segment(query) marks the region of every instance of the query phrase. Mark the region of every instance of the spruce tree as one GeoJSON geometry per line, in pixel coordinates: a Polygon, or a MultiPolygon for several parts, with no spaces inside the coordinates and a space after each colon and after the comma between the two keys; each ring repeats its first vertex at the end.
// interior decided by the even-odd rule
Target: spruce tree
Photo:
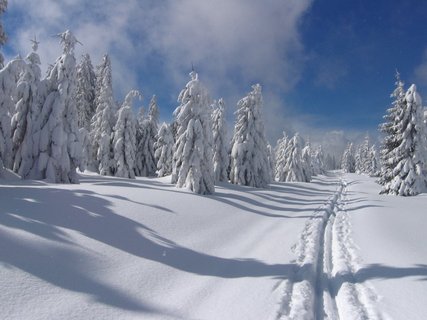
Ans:
{"type": "Polygon", "coordinates": [[[401,142],[387,154],[392,156],[387,164],[390,173],[387,177],[383,177],[383,186],[381,193],[404,196],[413,196],[425,191],[427,184],[427,178],[423,171],[426,161],[425,162],[424,130],[421,98],[417,92],[414,83],[408,90],[398,105],[398,118],[393,121],[397,124],[396,141],[401,142]]]}
{"type": "Polygon", "coordinates": [[[97,68],[96,96],[95,100],[96,112],[92,119],[90,136],[93,144],[92,149],[93,153],[91,159],[93,163],[93,167],[102,175],[107,175],[111,176],[115,174],[116,170],[116,165],[114,160],[113,133],[113,129],[116,122],[116,117],[117,107],[113,96],[112,83],[111,62],[108,55],[104,55],[102,63],[97,68]]]}
{"type": "Polygon", "coordinates": [[[4,166],[11,169],[13,165],[13,145],[11,136],[11,119],[15,112],[15,103],[18,99],[17,84],[23,71],[26,70],[26,64],[22,58],[19,57],[9,62],[4,68],[0,70],[0,167],[4,166]]]}
{"type": "Polygon", "coordinates": [[[213,105],[212,120],[213,125],[212,129],[213,133],[213,157],[214,167],[215,181],[228,181],[228,175],[227,171],[229,163],[229,157],[227,149],[228,144],[226,140],[226,130],[225,111],[224,102],[222,98],[217,102],[215,101],[213,105]]]}
{"type": "Polygon", "coordinates": [[[58,58],[47,79],[46,86],[47,84],[46,98],[43,104],[36,128],[40,130],[38,145],[38,154],[33,168],[33,172],[37,172],[36,177],[40,179],[45,179],[51,182],[60,183],[78,183],[77,168],[81,167],[81,144],[77,121],[78,121],[77,110],[75,102],[76,84],[76,63],[74,55],[74,49],[77,41],[73,34],[68,30],[63,33],[58,35],[63,48],[63,54],[58,58]]]}
{"type": "Polygon", "coordinates": [[[268,143],[267,144],[268,159],[270,176],[271,181],[274,181],[275,175],[275,173],[276,161],[274,148],[268,143]]]}
{"type": "Polygon", "coordinates": [[[198,75],[193,71],[190,74],[191,80],[181,92],[178,99],[180,104],[174,112],[174,116],[177,123],[177,139],[175,144],[173,160],[172,177],[171,181],[179,188],[184,187],[198,194],[208,194],[213,193],[215,189],[214,184],[213,160],[212,145],[213,145],[211,116],[209,110],[209,99],[208,92],[198,79],[198,75]]]}
{"type": "Polygon", "coordinates": [[[135,90],[128,93],[122,106],[119,110],[118,115],[117,122],[114,128],[114,137],[113,141],[114,149],[114,157],[117,167],[117,171],[115,172],[115,176],[135,179],[136,151],[136,129],[137,131],[136,120],[132,108],[132,99],[140,96],[138,91],[135,90]]]}
{"type": "Polygon", "coordinates": [[[265,136],[264,125],[262,115],[262,108],[263,102],[262,97],[261,86],[258,84],[252,86],[252,91],[238,102],[237,118],[231,143],[231,157],[230,179],[231,183],[261,188],[267,187],[271,180],[271,175],[269,171],[269,165],[267,143],[265,136]]]}
{"type": "Polygon", "coordinates": [[[158,137],[156,142],[154,146],[155,150],[155,157],[157,161],[157,176],[161,177],[169,175],[172,173],[172,162],[174,143],[172,132],[170,125],[163,123],[160,128],[158,133],[158,137]]]}
{"type": "MultiPolygon", "coordinates": [[[[3,47],[7,40],[7,37],[5,31],[1,22],[0,23],[0,48],[2,45],[3,47]]],[[[7,8],[8,2],[8,0],[0,0],[0,16],[3,15],[7,8]]],[[[4,58],[2,54],[0,52],[0,68],[1,70],[4,66],[4,58]]]]}
{"type": "Polygon", "coordinates": [[[278,140],[276,145],[275,152],[275,157],[276,161],[275,168],[275,179],[280,182],[282,182],[286,180],[284,173],[284,169],[286,164],[286,150],[288,142],[288,138],[285,132],[283,132],[283,137],[278,140]]]}
{"type": "Polygon", "coordinates": [[[305,146],[302,150],[301,158],[302,160],[302,164],[304,176],[304,181],[307,182],[311,181],[313,175],[312,164],[312,160],[310,143],[308,141],[305,146]]]}
{"type": "Polygon", "coordinates": [[[138,144],[138,154],[137,161],[138,175],[146,177],[155,175],[157,168],[157,162],[155,156],[154,144],[157,140],[158,126],[158,109],[156,96],[153,96],[150,102],[149,107],[148,114],[146,118],[141,117],[139,120],[140,126],[140,138],[138,144]]]}
{"type": "Polygon", "coordinates": [[[308,182],[306,174],[304,170],[304,164],[302,160],[302,148],[301,146],[302,142],[300,137],[298,133],[296,133],[293,138],[289,140],[285,152],[285,162],[283,170],[282,179],[278,181],[297,182],[308,182]]]}
{"type": "Polygon", "coordinates": [[[393,100],[391,107],[387,109],[386,114],[383,118],[386,119],[384,123],[380,125],[379,129],[384,135],[380,152],[381,168],[381,173],[379,182],[382,186],[392,180],[393,176],[393,171],[397,164],[397,158],[395,155],[395,151],[402,142],[402,138],[397,127],[400,125],[399,120],[402,116],[402,113],[404,109],[404,99],[405,95],[403,82],[400,78],[400,74],[396,71],[396,79],[395,83],[396,87],[391,96],[393,100]]]}
{"type": "Polygon", "coordinates": [[[78,112],[78,122],[79,128],[85,128],[88,132],[90,131],[91,121],[94,115],[96,110],[95,101],[95,92],[96,78],[89,54],[86,54],[82,56],[81,62],[77,65],[77,83],[76,100],[78,112]]]}
{"type": "Polygon", "coordinates": [[[35,39],[31,42],[33,51],[25,58],[28,62],[17,85],[17,97],[16,110],[11,121],[11,133],[13,145],[13,170],[23,178],[27,178],[33,165],[35,155],[34,150],[35,143],[34,138],[34,132],[38,130],[35,126],[37,118],[39,114],[39,109],[40,103],[39,98],[40,76],[41,78],[40,59],[37,51],[39,42],[35,39]]]}
{"type": "Polygon", "coordinates": [[[375,145],[372,145],[369,151],[369,169],[367,173],[371,176],[376,177],[380,174],[381,169],[380,162],[378,156],[377,150],[375,145]]]}
{"type": "Polygon", "coordinates": [[[363,143],[359,146],[357,150],[355,159],[356,163],[355,171],[359,174],[369,174],[370,170],[371,162],[370,156],[369,135],[366,135],[363,143]]]}
{"type": "Polygon", "coordinates": [[[320,144],[318,147],[313,150],[312,155],[311,163],[312,165],[312,169],[313,175],[316,175],[323,174],[325,170],[325,166],[324,161],[325,163],[322,147],[320,144]]]}
{"type": "Polygon", "coordinates": [[[354,150],[353,143],[349,143],[343,154],[341,164],[341,168],[344,172],[349,173],[355,173],[356,169],[356,165],[355,154],[354,150]]]}

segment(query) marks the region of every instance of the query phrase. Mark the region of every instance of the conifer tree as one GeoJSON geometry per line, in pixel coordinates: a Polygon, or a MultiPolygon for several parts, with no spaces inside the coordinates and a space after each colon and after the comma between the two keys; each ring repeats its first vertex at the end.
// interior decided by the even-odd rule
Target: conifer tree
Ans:
{"type": "Polygon", "coordinates": [[[27,178],[34,163],[34,157],[38,152],[34,153],[35,142],[33,133],[38,129],[34,127],[39,113],[39,108],[40,104],[39,97],[39,92],[41,72],[40,66],[41,62],[37,51],[39,42],[35,39],[31,42],[33,51],[25,58],[28,62],[17,85],[17,97],[16,110],[11,121],[11,133],[13,145],[13,170],[23,178],[27,178]]]}
{"type": "Polygon", "coordinates": [[[407,91],[402,100],[399,101],[397,113],[398,117],[393,122],[397,123],[396,141],[400,142],[396,147],[388,152],[388,156],[389,162],[386,163],[389,175],[383,178],[383,186],[381,193],[404,196],[411,196],[416,195],[424,191],[427,187],[427,178],[423,171],[426,162],[424,157],[425,153],[423,142],[425,133],[423,123],[421,98],[417,92],[414,83],[407,91]]]}
{"type": "Polygon", "coordinates": [[[46,85],[47,85],[46,95],[36,127],[40,132],[35,136],[39,137],[38,144],[38,154],[32,169],[37,179],[46,179],[51,182],[60,183],[78,183],[77,168],[81,167],[81,144],[77,121],[78,121],[77,110],[75,102],[76,84],[76,63],[74,55],[74,49],[77,41],[73,34],[68,30],[63,33],[58,35],[63,48],[63,54],[58,58],[47,79],[46,85]]]}
{"type": "Polygon", "coordinates": [[[301,158],[304,176],[304,181],[307,182],[311,181],[313,174],[311,156],[311,149],[310,144],[308,141],[305,146],[302,150],[301,158]]]}
{"type": "Polygon", "coordinates": [[[138,143],[137,162],[138,175],[147,177],[155,175],[157,168],[157,162],[155,156],[154,144],[157,140],[158,126],[158,109],[156,96],[153,96],[150,102],[149,107],[148,114],[146,118],[142,118],[139,120],[140,124],[140,139],[138,143]]]}
{"type": "Polygon", "coordinates": [[[289,140],[285,152],[286,157],[285,160],[285,164],[283,170],[282,181],[293,182],[308,182],[307,177],[304,171],[304,165],[302,161],[302,150],[301,146],[302,142],[300,137],[298,133],[296,133],[293,138],[289,140]]]}
{"type": "Polygon", "coordinates": [[[252,85],[252,91],[238,102],[237,119],[234,129],[234,133],[231,144],[231,156],[230,181],[234,184],[245,185],[260,188],[267,187],[271,180],[271,175],[269,171],[269,165],[267,143],[265,136],[262,114],[262,94],[260,84],[252,85]]]}
{"type": "Polygon", "coordinates": [[[312,160],[311,158],[312,169],[313,175],[316,175],[323,174],[325,170],[324,157],[324,156],[321,144],[312,152],[312,160]]]}
{"type": "Polygon", "coordinates": [[[355,173],[356,167],[355,154],[354,150],[353,143],[349,143],[343,154],[341,163],[341,167],[344,172],[349,173],[355,173]]]}
{"type": "Polygon", "coordinates": [[[379,182],[382,186],[392,180],[393,176],[392,170],[393,171],[397,164],[397,158],[395,155],[395,151],[402,141],[402,139],[398,129],[400,117],[401,119],[404,106],[404,99],[405,95],[403,82],[400,78],[400,74],[396,70],[396,79],[395,83],[396,87],[390,97],[394,99],[390,108],[388,108],[384,117],[385,121],[384,123],[380,125],[379,129],[384,135],[380,152],[381,168],[381,173],[379,182]]]}
{"type": "Polygon", "coordinates": [[[140,96],[139,91],[133,90],[128,93],[122,106],[119,110],[118,115],[117,122],[114,128],[114,137],[113,141],[114,149],[114,159],[117,166],[117,171],[115,172],[115,176],[135,179],[136,151],[136,129],[137,131],[136,120],[132,108],[132,99],[140,96]]]}
{"type": "Polygon", "coordinates": [[[227,149],[226,134],[225,110],[223,98],[221,99],[217,102],[215,101],[213,105],[212,119],[213,127],[213,145],[214,149],[213,154],[215,181],[228,181],[228,175],[227,171],[229,163],[229,157],[227,149]]]}
{"type": "Polygon", "coordinates": [[[114,175],[116,171],[116,165],[114,160],[113,133],[113,129],[116,122],[116,115],[117,107],[113,95],[112,85],[111,62],[108,55],[104,55],[102,63],[97,68],[96,96],[95,100],[96,112],[92,119],[90,138],[93,144],[92,149],[93,153],[91,159],[93,162],[93,167],[102,175],[114,175]]]}
{"type": "Polygon", "coordinates": [[[369,170],[367,173],[371,176],[376,177],[380,174],[381,168],[380,163],[375,145],[372,145],[369,151],[369,170]]]}
{"type": "Polygon", "coordinates": [[[212,145],[213,145],[211,115],[209,111],[209,99],[208,92],[200,82],[196,73],[193,70],[190,74],[191,80],[181,92],[178,99],[179,105],[173,114],[177,123],[177,137],[173,159],[172,177],[171,181],[179,188],[184,187],[198,194],[208,194],[213,193],[215,189],[214,184],[213,160],[212,145]]]}
{"type": "MultiPolygon", "coordinates": [[[[2,45],[3,47],[7,40],[7,37],[5,31],[1,22],[0,23],[0,48],[2,45]]],[[[0,0],[0,16],[3,15],[7,8],[8,2],[7,0],[0,0]]],[[[2,54],[0,52],[0,68],[1,70],[4,66],[4,58],[2,54]]]]}
{"type": "Polygon", "coordinates": [[[94,115],[96,110],[95,101],[95,92],[96,78],[89,54],[84,54],[81,61],[77,67],[77,83],[76,100],[78,112],[78,122],[79,128],[84,128],[90,133],[91,120],[94,115]]]}
{"type": "Polygon", "coordinates": [[[172,173],[172,162],[174,142],[173,138],[172,131],[169,125],[165,123],[163,123],[160,128],[158,133],[158,137],[156,142],[154,146],[155,150],[155,157],[157,161],[157,176],[161,177],[169,175],[172,173]]]}
{"type": "Polygon", "coordinates": [[[355,169],[356,173],[361,174],[369,174],[370,170],[371,162],[370,156],[369,135],[366,135],[363,143],[358,147],[355,158],[356,165],[355,169]]]}
{"type": "Polygon", "coordinates": [[[283,137],[278,140],[276,145],[275,152],[276,165],[275,166],[275,179],[280,182],[286,181],[285,180],[284,170],[286,163],[286,150],[288,142],[288,138],[285,132],[283,132],[283,137]]]}
{"type": "Polygon", "coordinates": [[[18,57],[7,64],[4,68],[0,70],[0,167],[4,165],[7,168],[11,169],[13,165],[13,147],[11,135],[11,119],[15,111],[15,103],[18,99],[17,94],[17,84],[20,78],[21,73],[26,69],[26,64],[22,58],[18,57]]]}
{"type": "MultiPolygon", "coordinates": [[[[143,153],[143,149],[142,145],[145,140],[146,132],[145,133],[146,127],[144,123],[145,121],[145,111],[143,106],[142,105],[139,109],[137,116],[137,131],[136,140],[137,144],[136,155],[136,171],[135,171],[137,176],[142,176],[143,164],[144,160],[145,162],[145,157],[143,153]],[[141,146],[141,148],[138,147],[141,146]]],[[[140,95],[140,100],[142,100],[142,95],[140,95]]]]}
{"type": "Polygon", "coordinates": [[[274,181],[275,175],[275,169],[276,165],[275,152],[273,147],[268,143],[267,144],[268,159],[270,176],[271,181],[274,181]]]}

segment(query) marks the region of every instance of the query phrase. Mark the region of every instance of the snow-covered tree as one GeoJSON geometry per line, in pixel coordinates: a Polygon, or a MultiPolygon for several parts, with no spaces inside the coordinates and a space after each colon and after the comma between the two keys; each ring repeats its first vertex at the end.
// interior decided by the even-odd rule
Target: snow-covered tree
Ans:
{"type": "MultiPolygon", "coordinates": [[[[145,131],[146,127],[144,124],[145,120],[145,111],[143,106],[141,106],[138,111],[136,119],[137,121],[137,131],[136,140],[137,144],[136,163],[136,168],[135,172],[137,176],[141,176],[141,173],[143,166],[142,164],[145,158],[142,152],[143,152],[143,148],[138,148],[142,144],[145,139],[146,133],[145,131]]],[[[144,96],[140,95],[140,100],[142,100],[144,96]]]]}
{"type": "Polygon", "coordinates": [[[305,146],[302,150],[301,158],[304,176],[304,181],[308,182],[312,180],[311,179],[313,175],[312,163],[311,154],[311,150],[310,143],[307,142],[305,146]]]}
{"type": "Polygon", "coordinates": [[[279,139],[278,139],[275,150],[275,157],[276,161],[274,173],[275,173],[275,178],[276,180],[281,182],[285,181],[284,170],[286,163],[286,150],[288,142],[288,138],[285,132],[283,132],[283,137],[279,139]]]}
{"type": "Polygon", "coordinates": [[[119,110],[117,122],[114,128],[114,137],[113,141],[114,149],[114,157],[117,167],[117,171],[115,172],[115,176],[135,179],[136,149],[136,129],[137,131],[136,120],[132,108],[132,99],[140,96],[139,91],[133,90],[128,93],[122,106],[119,110]]]}
{"type": "Polygon", "coordinates": [[[229,163],[229,157],[227,149],[228,144],[226,140],[226,130],[225,111],[224,102],[222,98],[217,102],[215,101],[213,105],[212,119],[213,127],[213,157],[214,167],[215,181],[228,181],[228,175],[227,171],[229,163]]]}
{"type": "Polygon", "coordinates": [[[262,106],[263,102],[262,97],[261,86],[257,84],[252,86],[252,91],[238,102],[237,118],[231,143],[231,152],[230,161],[231,165],[230,172],[230,179],[231,183],[261,188],[268,186],[271,180],[271,175],[269,171],[269,165],[267,143],[265,136],[264,125],[262,115],[262,106]]]}
{"type": "Polygon", "coordinates": [[[81,61],[77,67],[77,83],[76,100],[78,111],[78,122],[79,128],[84,128],[88,131],[90,131],[91,121],[94,115],[96,110],[95,101],[95,92],[96,78],[89,54],[84,54],[81,61]]]}
{"type": "Polygon", "coordinates": [[[0,70],[0,167],[3,165],[8,168],[12,168],[13,162],[13,151],[12,153],[13,146],[11,136],[11,118],[15,111],[15,104],[18,100],[17,93],[17,84],[20,78],[21,73],[26,69],[26,65],[23,59],[18,57],[7,64],[4,68],[0,70]]]}
{"type": "MultiPolygon", "coordinates": [[[[7,37],[4,29],[2,23],[0,23],[0,46],[2,46],[6,43],[7,39],[7,37]]],[[[8,2],[8,0],[0,0],[0,15],[3,15],[7,8],[8,2]]],[[[1,70],[4,66],[4,58],[2,54],[0,52],[0,68],[1,70]]]]}
{"type": "Polygon", "coordinates": [[[33,139],[34,137],[33,133],[38,128],[34,128],[39,112],[40,103],[39,92],[41,73],[39,56],[37,52],[39,42],[35,38],[32,42],[32,52],[25,58],[28,62],[17,84],[17,100],[15,112],[11,121],[11,134],[13,145],[13,170],[18,173],[21,177],[26,178],[29,174],[34,162],[35,155],[34,150],[35,144],[33,139]]]}
{"type": "Polygon", "coordinates": [[[405,101],[404,103],[405,94],[403,81],[400,78],[400,74],[396,71],[396,79],[395,83],[396,87],[391,95],[393,99],[391,107],[386,111],[386,115],[384,116],[385,122],[379,126],[379,129],[384,135],[380,152],[381,168],[381,173],[379,183],[383,185],[387,183],[393,179],[393,171],[397,164],[397,159],[395,152],[402,141],[402,137],[399,133],[398,126],[404,109],[405,101]]]}
{"type": "Polygon", "coordinates": [[[174,112],[175,121],[177,122],[177,137],[173,159],[172,179],[171,180],[178,188],[185,187],[194,192],[200,194],[208,194],[213,193],[215,189],[214,185],[213,158],[212,148],[213,144],[211,116],[209,109],[209,99],[208,92],[198,79],[198,75],[193,71],[190,74],[191,79],[180,93],[178,100],[180,104],[174,112]]]}
{"type": "Polygon", "coordinates": [[[116,171],[116,164],[114,160],[113,131],[116,121],[116,117],[117,107],[113,96],[112,83],[111,62],[108,55],[104,55],[102,63],[97,68],[96,99],[95,97],[96,112],[92,119],[91,130],[90,134],[92,143],[92,150],[93,154],[91,158],[93,164],[92,166],[102,175],[114,175],[116,171]]]}
{"type": "Polygon", "coordinates": [[[355,173],[356,167],[355,153],[354,150],[353,143],[349,143],[343,154],[341,163],[341,167],[344,172],[349,173],[355,173]]]}
{"type": "Polygon", "coordinates": [[[395,148],[388,153],[393,156],[388,158],[390,161],[386,163],[387,169],[391,172],[387,177],[383,177],[383,186],[381,193],[404,196],[412,196],[420,193],[426,190],[427,186],[427,178],[423,170],[425,166],[425,152],[423,143],[425,134],[424,129],[421,98],[416,89],[414,83],[408,90],[401,101],[399,101],[397,114],[398,118],[394,120],[397,125],[396,140],[401,143],[395,148]]]}
{"type": "Polygon", "coordinates": [[[267,147],[268,157],[269,167],[270,177],[271,181],[274,181],[275,175],[275,169],[276,165],[275,152],[273,147],[268,143],[267,142],[267,147]]]}
{"type": "Polygon", "coordinates": [[[81,144],[78,127],[78,122],[77,110],[75,102],[76,80],[76,61],[74,55],[74,48],[77,41],[73,34],[68,30],[63,33],[58,35],[63,48],[63,54],[58,58],[47,79],[47,85],[46,98],[41,109],[36,128],[41,131],[35,135],[40,138],[38,142],[39,151],[34,166],[36,173],[36,178],[45,179],[51,182],[60,183],[78,183],[78,177],[76,169],[81,166],[81,144]]]}
{"type": "Polygon", "coordinates": [[[312,158],[311,160],[313,175],[316,175],[323,174],[325,170],[324,157],[322,147],[320,144],[318,147],[313,150],[312,154],[312,158]]]}
{"type": "Polygon", "coordinates": [[[78,123],[82,145],[82,160],[85,167],[92,171],[97,171],[97,169],[94,165],[94,152],[92,149],[92,143],[90,134],[92,119],[96,111],[95,98],[96,77],[89,54],[83,54],[81,61],[77,66],[77,80],[76,101],[78,113],[78,123]]]}
{"type": "Polygon", "coordinates": [[[381,170],[380,162],[377,151],[375,145],[372,145],[369,151],[369,169],[367,173],[371,176],[375,177],[379,175],[381,170]]]}
{"type": "Polygon", "coordinates": [[[149,107],[148,113],[147,117],[143,117],[142,110],[138,120],[139,126],[139,136],[137,150],[137,162],[136,166],[138,175],[146,177],[155,175],[157,168],[157,162],[155,156],[154,144],[157,140],[158,126],[158,109],[156,96],[153,96],[150,102],[149,107]]]}
{"type": "Polygon", "coordinates": [[[166,176],[172,174],[172,163],[174,143],[172,132],[170,125],[163,123],[160,128],[157,136],[158,136],[156,143],[154,145],[155,153],[155,157],[157,161],[157,175],[160,177],[166,176]]]}
{"type": "Polygon", "coordinates": [[[279,181],[296,182],[309,182],[308,178],[304,171],[304,165],[302,159],[302,142],[300,137],[298,133],[296,133],[293,138],[289,140],[285,152],[286,157],[282,175],[279,181]]]}
{"type": "Polygon", "coordinates": [[[355,157],[355,169],[356,173],[361,174],[369,174],[371,165],[370,152],[369,135],[366,135],[364,141],[357,149],[355,157]]]}

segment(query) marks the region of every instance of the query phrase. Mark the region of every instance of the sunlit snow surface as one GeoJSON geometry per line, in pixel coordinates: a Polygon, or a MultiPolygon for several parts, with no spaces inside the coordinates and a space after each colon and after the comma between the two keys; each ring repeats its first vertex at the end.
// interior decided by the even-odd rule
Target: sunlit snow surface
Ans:
{"type": "Polygon", "coordinates": [[[328,319],[424,319],[427,309],[424,301],[427,294],[427,251],[425,247],[427,235],[426,195],[408,198],[377,195],[380,187],[370,177],[333,173],[313,179],[312,183],[273,183],[270,189],[257,189],[225,184],[216,187],[216,194],[209,196],[198,196],[169,184],[170,177],[155,179],[140,178],[132,180],[84,174],[79,185],[55,185],[42,182],[5,179],[0,181],[0,319],[328,319]]]}

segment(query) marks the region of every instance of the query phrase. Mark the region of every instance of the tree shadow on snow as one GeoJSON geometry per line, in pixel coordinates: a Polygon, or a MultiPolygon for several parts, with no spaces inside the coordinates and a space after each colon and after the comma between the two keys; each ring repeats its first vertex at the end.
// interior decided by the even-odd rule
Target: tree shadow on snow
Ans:
{"type": "Polygon", "coordinates": [[[146,312],[158,312],[155,308],[128,294],[124,291],[103,281],[97,271],[104,261],[98,261],[95,254],[83,253],[88,252],[88,248],[79,248],[73,237],[84,236],[140,258],[139,262],[143,268],[145,259],[157,262],[179,270],[199,275],[226,278],[259,277],[286,278],[294,272],[295,264],[269,264],[254,259],[223,258],[201,253],[182,246],[161,236],[153,230],[138,222],[123,216],[113,210],[113,203],[90,191],[58,189],[53,187],[37,188],[21,186],[8,188],[6,192],[0,193],[0,199],[4,211],[0,213],[0,224],[8,229],[0,234],[0,261],[7,265],[12,266],[61,288],[86,294],[90,296],[96,301],[115,307],[130,310],[146,312]],[[24,233],[30,233],[43,239],[34,242],[35,237],[25,238],[24,233]]]}
{"type": "Polygon", "coordinates": [[[344,283],[356,284],[371,280],[382,279],[382,280],[403,278],[410,277],[417,277],[421,281],[427,281],[427,265],[423,264],[419,264],[409,267],[397,267],[380,264],[370,264],[363,267],[353,274],[353,273],[338,274],[332,278],[329,279],[331,294],[335,297],[344,283]]]}

